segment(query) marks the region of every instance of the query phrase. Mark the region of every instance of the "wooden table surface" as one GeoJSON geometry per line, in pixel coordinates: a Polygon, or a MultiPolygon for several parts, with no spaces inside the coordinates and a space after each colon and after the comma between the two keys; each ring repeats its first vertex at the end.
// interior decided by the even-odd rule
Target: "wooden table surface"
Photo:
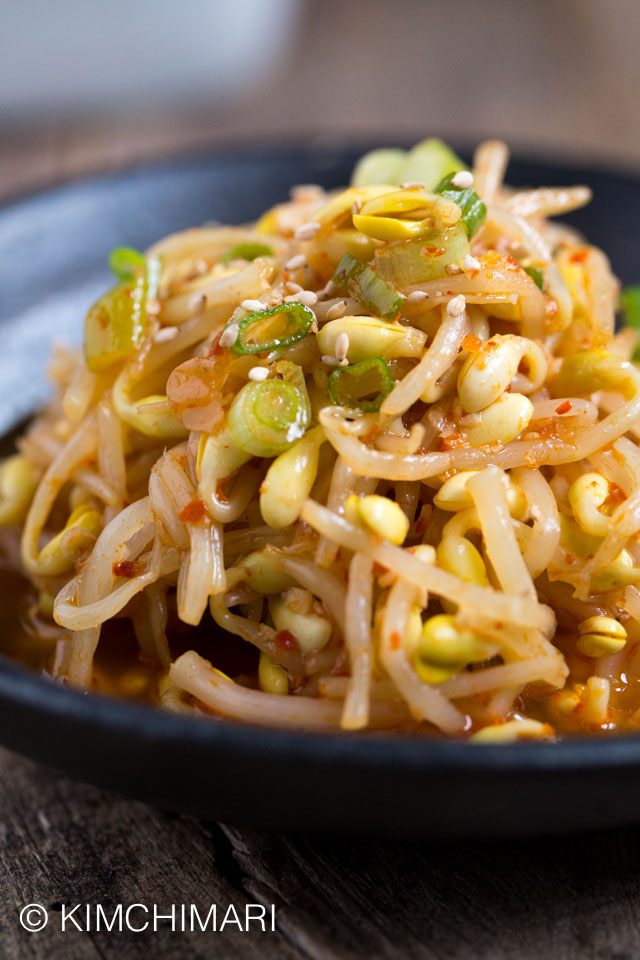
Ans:
{"type": "MultiPolygon", "coordinates": [[[[631,960],[640,954],[640,829],[630,828],[566,838],[431,845],[267,835],[169,814],[70,781],[6,752],[0,752],[0,801],[2,840],[0,847],[0,956],[9,960],[120,960],[124,957],[169,960],[204,960],[209,957],[296,960],[459,960],[631,960]],[[275,904],[276,931],[242,933],[233,925],[220,932],[178,932],[171,931],[171,919],[161,921],[157,932],[88,932],[80,910],[80,926],[61,931],[61,905],[102,904],[109,918],[117,904],[158,904],[158,913],[168,914],[172,904],[218,905],[219,918],[231,902],[242,917],[245,903],[275,904]],[[19,926],[19,910],[28,903],[39,903],[49,911],[49,923],[42,932],[29,934],[19,926]]],[[[131,920],[133,926],[145,921],[139,911],[131,920]]]]}

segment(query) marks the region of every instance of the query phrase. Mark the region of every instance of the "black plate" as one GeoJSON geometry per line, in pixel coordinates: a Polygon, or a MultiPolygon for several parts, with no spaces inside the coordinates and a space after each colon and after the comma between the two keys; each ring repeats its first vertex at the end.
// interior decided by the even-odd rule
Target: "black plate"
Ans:
{"type": "MultiPolygon", "coordinates": [[[[63,688],[0,658],[0,742],[71,775],[171,809],[258,827],[427,838],[571,830],[640,821],[640,736],[574,739],[557,743],[484,746],[392,736],[291,734],[163,714],[151,708],[63,688]]],[[[285,198],[291,183],[318,182],[330,187],[346,183],[358,151],[327,152],[294,150],[268,153],[247,152],[137,170],[62,187],[9,206],[0,212],[0,430],[8,430],[47,396],[42,371],[53,339],[62,335],[78,340],[83,312],[93,295],[108,284],[105,255],[113,246],[124,243],[142,247],[166,233],[210,220],[238,223],[255,217],[270,204],[285,198]]],[[[626,282],[640,280],[640,249],[635,237],[640,213],[640,179],[539,163],[514,162],[508,176],[513,184],[568,184],[585,181],[595,189],[595,202],[569,219],[609,253],[616,271],[626,282]]]]}

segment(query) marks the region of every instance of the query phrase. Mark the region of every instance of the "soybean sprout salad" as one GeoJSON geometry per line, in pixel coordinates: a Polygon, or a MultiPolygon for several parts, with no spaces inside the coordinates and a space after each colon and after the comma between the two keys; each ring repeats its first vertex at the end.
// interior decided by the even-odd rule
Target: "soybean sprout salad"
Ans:
{"type": "Polygon", "coordinates": [[[297,730],[391,730],[499,742],[640,727],[640,370],[636,364],[640,287],[623,292],[628,325],[615,332],[620,289],[604,253],[552,218],[588,203],[588,186],[512,190],[503,181],[509,153],[501,142],[482,143],[468,168],[444,143],[430,138],[409,150],[377,149],[358,161],[350,187],[330,192],[305,184],[250,225],[199,227],[164,238],[144,254],[121,246],[109,256],[116,283],[87,311],[82,354],[58,348],[51,369],[56,393],[0,467],[3,566],[22,567],[29,582],[15,654],[31,660],[51,677],[77,687],[150,697],[169,710],[297,730]]]}

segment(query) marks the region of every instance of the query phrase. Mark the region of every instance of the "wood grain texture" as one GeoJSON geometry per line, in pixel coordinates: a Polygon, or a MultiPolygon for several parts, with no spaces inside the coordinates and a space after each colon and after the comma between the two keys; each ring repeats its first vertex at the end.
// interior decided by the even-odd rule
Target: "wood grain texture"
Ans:
{"type": "Polygon", "coordinates": [[[558,839],[431,845],[417,845],[271,836],[176,816],[72,782],[5,751],[0,751],[0,957],[4,960],[138,960],[207,960],[211,958],[262,960],[530,960],[630,960],[637,957],[640,934],[640,829],[629,829],[558,839]],[[60,904],[102,903],[110,911],[118,903],[156,903],[166,911],[174,903],[243,907],[246,902],[276,905],[277,932],[243,934],[233,928],[217,934],[171,932],[169,920],[154,933],[60,931],[60,904]],[[50,922],[43,932],[29,935],[18,926],[19,909],[29,902],[38,902],[50,909],[50,922]]]}

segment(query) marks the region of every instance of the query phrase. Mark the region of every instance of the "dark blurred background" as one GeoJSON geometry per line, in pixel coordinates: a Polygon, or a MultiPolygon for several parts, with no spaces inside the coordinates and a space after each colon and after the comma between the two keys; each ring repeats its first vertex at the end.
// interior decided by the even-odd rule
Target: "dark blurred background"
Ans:
{"type": "Polygon", "coordinates": [[[634,0],[272,0],[0,0],[0,196],[6,197],[61,179],[150,159],[243,142],[378,140],[390,143],[439,133],[464,144],[489,136],[503,136],[518,153],[566,157],[609,166],[640,168],[640,61],[638,54],[640,3],[634,0]]]}

